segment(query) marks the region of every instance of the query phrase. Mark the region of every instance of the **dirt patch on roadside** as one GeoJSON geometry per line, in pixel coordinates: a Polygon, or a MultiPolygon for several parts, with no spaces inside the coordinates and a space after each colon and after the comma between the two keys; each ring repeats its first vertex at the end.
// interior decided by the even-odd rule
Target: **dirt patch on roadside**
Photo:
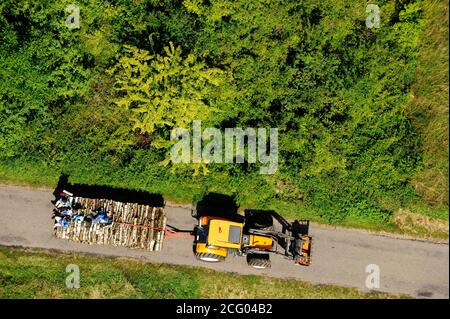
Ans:
{"type": "Polygon", "coordinates": [[[449,237],[449,222],[444,220],[437,219],[422,215],[410,212],[411,211],[401,209],[394,213],[392,221],[403,231],[409,234],[413,234],[415,235],[422,236],[425,234],[429,234],[425,237],[432,238],[437,238],[441,239],[449,237]]]}

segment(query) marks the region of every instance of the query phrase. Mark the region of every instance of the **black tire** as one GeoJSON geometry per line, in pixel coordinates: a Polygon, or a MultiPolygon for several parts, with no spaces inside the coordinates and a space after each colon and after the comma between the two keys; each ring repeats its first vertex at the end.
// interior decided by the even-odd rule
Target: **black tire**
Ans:
{"type": "Polygon", "coordinates": [[[220,262],[225,260],[225,257],[216,254],[208,253],[195,253],[196,258],[202,261],[207,262],[220,262]]]}
{"type": "Polygon", "coordinates": [[[271,262],[268,254],[251,254],[247,255],[247,262],[248,266],[249,266],[256,269],[266,269],[271,268],[271,262]]]}

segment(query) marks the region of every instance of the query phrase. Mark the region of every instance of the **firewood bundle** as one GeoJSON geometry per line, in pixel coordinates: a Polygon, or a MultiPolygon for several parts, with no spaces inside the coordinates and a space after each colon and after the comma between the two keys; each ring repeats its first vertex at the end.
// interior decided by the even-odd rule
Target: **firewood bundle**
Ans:
{"type": "Polygon", "coordinates": [[[164,237],[164,231],[167,219],[163,207],[152,207],[148,205],[142,205],[135,203],[127,203],[104,199],[94,199],[78,197],[74,197],[72,206],[75,214],[70,218],[70,222],[65,227],[56,223],[55,232],[56,237],[83,243],[96,244],[108,244],[116,246],[132,248],[138,248],[153,251],[157,251],[161,250],[164,237]],[[109,223],[96,222],[95,218],[99,211],[105,212],[109,219],[109,223]]]}

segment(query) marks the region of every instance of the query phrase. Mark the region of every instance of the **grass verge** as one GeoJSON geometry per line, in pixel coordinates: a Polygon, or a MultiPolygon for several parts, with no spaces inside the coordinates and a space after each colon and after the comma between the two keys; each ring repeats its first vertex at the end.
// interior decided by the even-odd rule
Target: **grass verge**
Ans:
{"type": "Polygon", "coordinates": [[[427,23],[421,40],[419,62],[416,73],[416,81],[412,88],[412,92],[408,110],[413,123],[418,129],[421,135],[424,161],[422,169],[412,178],[412,184],[422,196],[424,201],[432,205],[438,205],[443,204],[448,206],[449,182],[448,174],[449,170],[449,106],[448,102],[449,94],[448,51],[449,41],[449,33],[448,26],[449,20],[448,1],[438,0],[424,2],[424,11],[427,23]]]}
{"type": "Polygon", "coordinates": [[[350,298],[354,299],[367,298],[404,298],[408,296],[377,293],[359,293],[357,289],[330,285],[314,285],[300,281],[289,279],[279,279],[262,276],[249,275],[245,276],[218,272],[204,268],[145,263],[141,261],[126,259],[102,258],[70,253],[59,253],[40,250],[4,247],[0,246],[0,298],[153,298],[157,299],[166,298],[280,298],[350,298]],[[80,270],[80,289],[66,289],[65,281],[68,274],[65,267],[70,264],[78,265],[80,270]]]}
{"type": "MultiPolygon", "coordinates": [[[[409,209],[401,209],[393,213],[390,223],[377,223],[360,216],[345,220],[330,226],[337,226],[361,229],[377,232],[384,232],[403,235],[415,238],[443,241],[449,239],[448,222],[448,205],[431,206],[423,202],[405,206],[409,209]],[[409,216],[405,215],[406,210],[409,216]],[[434,226],[438,224],[438,229],[434,226]]],[[[43,164],[35,164],[23,163],[6,165],[0,162],[0,184],[9,184],[25,186],[55,188],[59,177],[56,169],[43,164]]],[[[188,185],[174,185],[169,181],[162,180],[158,185],[159,189],[149,188],[130,181],[126,181],[125,185],[109,184],[114,187],[122,187],[151,192],[160,193],[168,201],[181,204],[191,204],[193,195],[196,190],[188,185]]],[[[331,225],[318,214],[309,208],[285,201],[277,200],[272,203],[269,208],[275,210],[287,219],[307,219],[313,222],[331,225]]],[[[249,203],[240,206],[241,211],[246,208],[255,209],[249,203]]],[[[75,183],[86,183],[86,180],[74,180],[69,181],[75,183]]],[[[99,181],[98,185],[105,185],[99,181]]]]}

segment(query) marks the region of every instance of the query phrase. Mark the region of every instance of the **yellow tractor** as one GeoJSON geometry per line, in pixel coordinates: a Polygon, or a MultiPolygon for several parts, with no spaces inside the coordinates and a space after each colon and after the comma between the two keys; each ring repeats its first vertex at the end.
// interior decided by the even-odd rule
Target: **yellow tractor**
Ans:
{"type": "Polygon", "coordinates": [[[200,260],[207,262],[217,262],[224,261],[227,256],[233,253],[247,258],[247,262],[250,267],[260,269],[271,268],[270,254],[280,254],[300,265],[309,266],[311,261],[311,238],[308,234],[309,221],[302,221],[288,222],[274,211],[262,211],[246,210],[244,215],[225,216],[210,214],[200,215],[193,211],[193,216],[199,221],[193,232],[194,238],[194,255],[200,260]],[[278,220],[281,229],[275,230],[273,220],[278,220]]]}

